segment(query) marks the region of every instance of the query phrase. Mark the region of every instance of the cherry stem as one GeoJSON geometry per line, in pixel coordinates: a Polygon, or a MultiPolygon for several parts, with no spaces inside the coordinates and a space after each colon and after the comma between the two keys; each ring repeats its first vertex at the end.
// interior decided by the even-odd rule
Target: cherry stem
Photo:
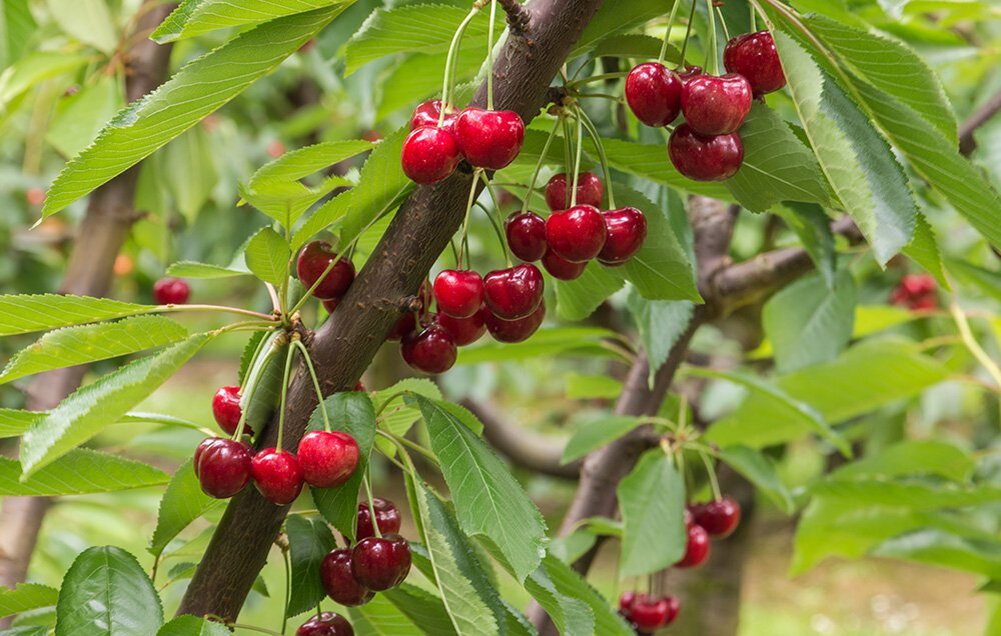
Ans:
{"type": "Polygon", "coordinates": [[[616,209],[611,172],[601,137],[592,121],[583,109],[578,107],[577,114],[583,126],[587,128],[589,134],[592,138],[598,153],[606,183],[606,187],[608,194],[609,209],[613,210],[616,209]]]}
{"type": "Polygon", "coordinates": [[[285,600],[280,633],[285,635],[287,627],[288,611],[291,596],[291,580],[292,576],[290,560],[290,556],[287,549],[282,551],[285,569],[286,580],[285,591],[285,600]]]}
{"type": "Polygon", "coordinates": [[[695,13],[697,0],[692,0],[691,8],[689,14],[683,43],[678,64],[676,68],[679,69],[685,65],[687,49],[691,36],[695,13]]]}
{"type": "Polygon", "coordinates": [[[630,73],[624,71],[622,72],[614,72],[595,75],[572,82],[567,85],[568,88],[575,88],[585,84],[624,78],[630,73]]]}
{"type": "Polygon", "coordinates": [[[273,310],[280,312],[281,308],[280,302],[276,291],[274,285],[270,283],[264,283],[267,290],[273,306],[273,310]]]}
{"type": "Polygon", "coordinates": [[[483,171],[478,168],[474,171],[467,203],[465,216],[462,228],[462,236],[459,255],[461,261],[464,259],[468,266],[470,261],[468,243],[468,230],[472,207],[476,197],[479,174],[483,171]]]}
{"type": "MultiPolygon", "coordinates": [[[[503,223],[498,224],[498,222],[493,216],[485,207],[481,205],[499,240],[504,251],[507,264],[509,268],[512,262],[511,255],[506,240],[505,235],[501,228],[503,223]]],[[[480,172],[480,179],[485,183],[485,188],[488,193],[499,219],[501,215],[501,207],[494,191],[491,183],[485,172],[480,172]]]]}
{"type": "Polygon", "coordinates": [[[441,127],[444,123],[445,116],[449,105],[450,97],[450,88],[455,61],[464,31],[468,25],[479,11],[480,8],[478,4],[474,5],[463,21],[458,27],[450,43],[446,58],[442,91],[442,106],[438,126],[441,127]]]}
{"type": "Polygon", "coordinates": [[[418,444],[404,437],[395,435],[385,431],[377,431],[377,433],[382,435],[388,439],[399,445],[401,444],[419,453],[435,465],[439,465],[439,460],[433,453],[433,452],[418,444]]]}
{"type": "Polygon", "coordinates": [[[699,451],[699,455],[704,463],[715,501],[720,501],[722,497],[714,466],[705,452],[699,451]]]}
{"type": "Polygon", "coordinates": [[[572,188],[570,204],[571,208],[576,206],[577,196],[577,192],[582,155],[583,139],[583,125],[581,117],[577,117],[576,145],[577,143],[574,165],[574,171],[572,183],[572,188]]]}
{"type": "MultiPolygon", "coordinates": [[[[250,364],[253,364],[261,354],[267,342],[267,338],[266,335],[261,337],[260,341],[257,345],[253,354],[250,360],[250,364]]],[[[248,367],[247,373],[244,377],[240,385],[239,393],[242,395],[246,386],[249,376],[250,367],[248,367]]]]}
{"type": "Polygon", "coordinates": [[[322,414],[324,425],[324,431],[329,432],[332,430],[324,402],[324,397],[322,393],[311,357],[307,348],[299,339],[294,339],[292,345],[299,349],[305,362],[311,378],[318,401],[319,408],[322,414]]]}
{"type": "Polygon", "coordinates": [[[544,145],[531,177],[529,184],[528,191],[525,196],[522,204],[521,213],[525,213],[528,209],[531,197],[534,192],[541,169],[547,157],[548,152],[555,137],[563,117],[557,117],[544,145]]]}
{"type": "Polygon", "coordinates": [[[226,626],[231,628],[252,631],[273,636],[282,636],[283,633],[276,632],[268,629],[246,624],[236,623],[225,623],[226,626]]]}
{"type": "Polygon", "coordinates": [[[750,30],[752,33],[758,31],[757,24],[757,15],[754,4],[748,2],[749,14],[749,20],[750,30]]]}
{"type": "Polygon", "coordinates": [[[967,318],[959,304],[957,298],[953,297],[949,307],[950,312],[956,324],[963,342],[974,357],[982,365],[998,385],[991,390],[996,393],[1001,393],[1001,369],[984,350],[977,341],[971,329],[967,318]]]}
{"type": "MultiPolygon", "coordinates": [[[[290,345],[286,356],[280,400],[280,405],[278,431],[276,447],[276,452],[281,453],[282,449],[286,404],[291,365],[294,355],[295,347],[290,345]]],[[[293,337],[297,337],[296,333],[293,337]]]]}
{"type": "Polygon", "coordinates": [[[497,4],[496,0],[491,0],[491,7],[489,19],[488,36],[488,46],[487,93],[487,106],[488,110],[494,110],[493,72],[494,60],[494,30],[497,4]]]}
{"type": "Polygon", "coordinates": [[[723,30],[724,36],[727,42],[731,39],[725,19],[720,6],[716,6],[715,11],[723,30]]]}
{"type": "MultiPolygon", "coordinates": [[[[402,469],[412,475],[419,476],[419,475],[407,450],[407,448],[402,442],[402,438],[377,429],[376,433],[381,435],[393,442],[396,447],[402,461],[402,469]]],[[[388,458],[399,466],[401,464],[384,452],[388,458]]],[[[437,458],[435,462],[437,465],[437,458]]]]}
{"type": "Polygon", "coordinates": [[[383,412],[388,405],[395,399],[409,394],[411,392],[408,390],[402,390],[404,391],[399,391],[391,395],[385,400],[383,402],[375,412],[375,417],[378,418],[383,412]]]}
{"type": "Polygon", "coordinates": [[[706,72],[712,75],[718,75],[718,62],[717,39],[717,34],[715,13],[713,7],[713,0],[706,0],[707,12],[707,18],[709,22],[709,40],[706,53],[706,60],[705,64],[706,72]]]}
{"type": "Polygon", "coordinates": [[[675,0],[669,15],[667,27],[660,53],[658,59],[658,63],[663,64],[667,54],[669,40],[676,16],[678,7],[682,0],[675,0]]]}
{"type": "Polygon", "coordinates": [[[373,530],[373,534],[378,538],[382,538],[380,530],[378,526],[375,509],[374,508],[373,495],[370,480],[370,474],[367,470],[363,480],[363,481],[366,492],[368,506],[370,514],[370,518],[373,530]]]}

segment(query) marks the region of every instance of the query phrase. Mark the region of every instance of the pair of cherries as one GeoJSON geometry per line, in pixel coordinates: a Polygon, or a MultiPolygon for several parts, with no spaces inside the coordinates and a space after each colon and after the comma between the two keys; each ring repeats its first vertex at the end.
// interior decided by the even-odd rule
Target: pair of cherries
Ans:
{"type": "Polygon", "coordinates": [[[443,180],[453,173],[463,158],[473,167],[491,170],[499,170],[509,165],[517,156],[524,140],[525,128],[520,116],[512,111],[498,111],[469,107],[457,114],[438,100],[431,100],[418,106],[412,116],[410,124],[411,132],[403,143],[401,162],[405,175],[418,184],[429,185],[443,180]]]}
{"type": "Polygon", "coordinates": [[[908,274],[903,277],[898,285],[893,291],[889,301],[894,305],[907,308],[916,311],[929,311],[938,308],[938,300],[935,292],[936,288],[935,280],[930,274],[908,274]]]}
{"type": "Polygon", "coordinates": [[[685,553],[674,567],[689,568],[701,566],[708,558],[710,551],[710,538],[722,539],[730,535],[736,529],[740,519],[740,508],[738,503],[730,497],[723,498],[705,503],[690,505],[685,512],[685,521],[687,533],[687,541],[685,553]]]}
{"type": "Polygon", "coordinates": [[[680,604],[677,598],[672,596],[655,597],[644,593],[624,592],[619,599],[619,613],[630,623],[637,634],[650,634],[671,624],[677,617],[680,611],[680,604]]]}
{"type": "Polygon", "coordinates": [[[186,303],[190,296],[190,286],[185,280],[178,278],[166,277],[158,280],[154,283],[153,290],[153,297],[158,304],[165,305],[173,304],[176,305],[186,303]]]}
{"type": "Polygon", "coordinates": [[[353,282],[356,274],[355,267],[349,259],[343,257],[339,258],[329,242],[317,240],[304,245],[297,259],[297,272],[299,280],[307,289],[317,285],[311,294],[321,300],[328,313],[332,313],[353,282]]]}

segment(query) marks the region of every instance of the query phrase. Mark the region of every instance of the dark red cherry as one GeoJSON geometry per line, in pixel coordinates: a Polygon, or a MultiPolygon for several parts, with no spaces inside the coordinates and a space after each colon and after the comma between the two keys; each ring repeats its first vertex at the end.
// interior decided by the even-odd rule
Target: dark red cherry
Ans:
{"type": "Polygon", "coordinates": [[[408,311],[399,318],[387,336],[387,340],[392,341],[399,341],[406,336],[411,333],[416,329],[416,319],[413,312],[408,311]]]}
{"type": "Polygon", "coordinates": [[[727,134],[737,131],[750,111],[753,96],[750,83],[742,76],[731,73],[722,76],[700,75],[692,78],[685,82],[681,98],[681,105],[687,124],[694,130],[703,135],[718,135],[727,134]]]}
{"type": "Polygon", "coordinates": [[[542,323],[545,316],[545,305],[541,304],[530,316],[515,320],[504,320],[488,312],[485,316],[487,328],[495,340],[506,343],[515,343],[525,341],[534,334],[542,323]]]}
{"type": "Polygon", "coordinates": [[[436,276],[433,287],[439,312],[457,318],[467,318],[475,314],[483,304],[483,280],[479,273],[471,270],[455,270],[449,269],[441,272],[436,276]]]}
{"type": "Polygon", "coordinates": [[[252,473],[251,464],[251,450],[247,445],[237,441],[221,438],[207,438],[200,443],[194,452],[193,467],[203,492],[212,497],[222,499],[229,498],[241,491],[249,481],[252,473]]]}
{"type": "Polygon", "coordinates": [[[345,432],[312,431],[304,435],[298,446],[296,457],[302,472],[303,480],[311,486],[319,488],[331,488],[345,483],[354,473],[358,464],[360,451],[355,439],[345,432]]]}
{"type": "Polygon", "coordinates": [[[297,273],[300,281],[307,289],[313,286],[322,276],[322,280],[312,293],[315,297],[325,300],[343,298],[355,277],[355,269],[351,261],[341,257],[324,277],[324,273],[337,256],[330,243],[323,241],[312,241],[303,248],[297,260],[297,273]]]}
{"type": "Polygon", "coordinates": [[[559,280],[570,281],[579,278],[583,273],[587,266],[587,262],[576,263],[568,261],[560,256],[554,251],[550,249],[546,253],[542,259],[543,266],[550,275],[559,280]]]}
{"type": "Polygon", "coordinates": [[[545,222],[543,218],[532,212],[527,211],[513,214],[506,219],[505,228],[506,237],[512,253],[518,258],[524,261],[535,261],[541,258],[545,253],[547,248],[545,232],[545,222]]]}
{"type": "MultiPolygon", "coordinates": [[[[240,404],[240,386],[223,386],[214,394],[212,402],[212,409],[214,417],[221,430],[232,436],[237,429],[242,412],[240,404]]],[[[249,425],[245,423],[244,432],[253,436],[253,431],[249,425]]]]}
{"type": "Polygon", "coordinates": [[[483,308],[472,316],[465,318],[456,318],[440,313],[437,318],[438,324],[450,333],[456,346],[465,346],[473,343],[480,339],[486,332],[485,317],[487,310],[483,308]]]}
{"type": "Polygon", "coordinates": [[[693,65],[686,65],[685,70],[676,72],[683,84],[695,77],[702,75],[705,72],[701,66],[693,65]]]}
{"type": "Polygon", "coordinates": [[[333,299],[327,299],[321,301],[324,308],[328,314],[332,314],[340,303],[341,298],[337,298],[333,299]]]}
{"type": "Polygon", "coordinates": [[[296,456],[286,450],[279,452],[274,448],[267,448],[260,451],[252,458],[251,472],[257,489],[265,498],[277,505],[286,505],[292,503],[299,495],[303,486],[303,473],[296,456]]]}
{"type": "Polygon", "coordinates": [[[452,133],[444,128],[425,126],[411,132],[404,142],[401,155],[402,168],[407,177],[419,184],[428,185],[444,180],[454,172],[461,158],[456,140],[452,133]]]}
{"type": "Polygon", "coordinates": [[[492,111],[471,107],[465,109],[459,114],[454,127],[458,147],[469,163],[475,167],[496,170],[506,167],[517,157],[523,143],[525,130],[524,125],[519,115],[512,111],[492,111]]]}
{"type": "Polygon", "coordinates": [[[602,213],[607,229],[607,240],[597,258],[603,265],[614,266],[621,265],[626,262],[641,249],[647,235],[647,222],[644,214],[638,209],[630,207],[607,211],[602,213]]]}
{"type": "Polygon", "coordinates": [[[443,373],[448,370],[454,365],[457,354],[456,345],[450,332],[438,324],[432,323],[420,332],[414,331],[404,337],[401,342],[401,352],[404,359],[413,369],[431,374],[443,373]]]}
{"type": "Polygon", "coordinates": [[[397,586],[404,581],[411,567],[412,555],[407,541],[398,534],[391,533],[380,537],[368,537],[359,542],[352,551],[352,572],[356,581],[367,588],[376,592],[390,589],[397,586]]]}
{"type": "Polygon", "coordinates": [[[695,523],[703,527],[711,537],[722,538],[728,536],[735,530],[739,523],[741,514],[740,505],[732,498],[727,496],[717,500],[693,506],[692,512],[695,523]]]}
{"type": "MultiPolygon", "coordinates": [[[[428,100],[417,106],[411,117],[410,124],[410,130],[413,131],[422,127],[438,127],[441,113],[442,104],[440,100],[428,100]]],[[[456,115],[453,108],[449,107],[446,111],[445,117],[442,126],[447,129],[451,128],[454,124],[456,115]]]]}
{"type": "Polygon", "coordinates": [[[509,268],[493,271],[484,276],[484,301],[486,306],[493,315],[504,320],[515,320],[528,316],[538,308],[542,302],[544,282],[540,271],[533,264],[523,264],[509,268]]]}
{"type": "Polygon", "coordinates": [[[567,261],[578,263],[593,259],[598,255],[606,242],[607,230],[602,214],[597,208],[589,205],[579,205],[565,211],[552,213],[546,222],[547,242],[551,250],[567,261]]]}
{"type": "MultiPolygon", "coordinates": [[[[584,172],[579,175],[578,179],[576,204],[581,205],[589,205],[600,208],[604,192],[603,184],[597,176],[590,172],[584,172]]],[[[545,189],[545,199],[551,211],[566,210],[571,204],[568,194],[569,186],[568,174],[561,173],[553,176],[549,181],[545,189]]]]}
{"type": "Polygon", "coordinates": [[[771,32],[762,30],[754,33],[739,35],[728,42],[724,50],[724,66],[728,72],[741,75],[747,79],[755,96],[779,90],[785,85],[786,81],[779,56],[771,32]]]}
{"type": "Polygon", "coordinates": [[[352,626],[344,617],[332,612],[323,612],[312,617],[304,623],[297,629],[296,636],[354,636],[354,631],[352,626]]]}
{"type": "Polygon", "coordinates": [[[628,617],[628,613],[637,599],[637,593],[632,591],[622,592],[619,598],[619,612],[628,617]]]}
{"type": "Polygon", "coordinates": [[[710,540],[709,535],[704,528],[696,523],[688,527],[688,536],[685,554],[674,566],[681,568],[687,568],[696,567],[705,562],[709,555],[710,549],[710,540]]]}
{"type": "MultiPolygon", "coordinates": [[[[372,506],[375,510],[376,520],[380,534],[385,535],[398,533],[401,526],[401,515],[399,509],[390,501],[377,497],[372,499],[372,506]]],[[[358,506],[358,514],[356,526],[356,541],[360,541],[366,538],[374,536],[374,531],[368,502],[360,502],[358,506]]]]}
{"type": "Polygon", "coordinates": [[[363,605],[373,599],[374,593],[356,581],[352,572],[352,549],[335,549],[326,555],[321,563],[320,572],[321,582],[326,593],[332,600],[341,605],[347,607],[363,605]]]}
{"type": "Polygon", "coordinates": [[[743,158],[743,145],[738,133],[714,136],[704,136],[697,133],[687,123],[679,125],[671,135],[668,145],[671,162],[681,175],[696,181],[721,181],[732,177],[740,168],[743,158]]]}
{"type": "Polygon", "coordinates": [[[679,114],[681,107],[682,81],[677,75],[658,62],[640,64],[632,69],[626,79],[625,94],[628,105],[636,117],[647,126],[656,127],[663,127],[673,122],[679,114]]]}
{"type": "Polygon", "coordinates": [[[639,594],[630,608],[629,618],[639,630],[646,632],[652,632],[666,625],[671,615],[671,604],[668,598],[653,598],[646,594],[639,594]]]}
{"type": "Polygon", "coordinates": [[[159,304],[182,304],[186,303],[190,295],[190,286],[184,279],[167,277],[159,279],[154,283],[153,290],[153,294],[155,301],[159,304]]]}

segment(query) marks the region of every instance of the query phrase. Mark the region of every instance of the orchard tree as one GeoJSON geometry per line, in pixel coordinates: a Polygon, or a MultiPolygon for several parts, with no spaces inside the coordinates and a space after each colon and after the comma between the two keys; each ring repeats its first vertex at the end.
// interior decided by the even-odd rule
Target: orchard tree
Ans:
{"type": "Polygon", "coordinates": [[[0,462],[2,612],[17,634],[225,634],[231,631],[326,636],[353,634],[734,634],[737,629],[740,580],[756,508],[768,505],[797,518],[792,570],[800,573],[829,557],[885,556],[977,574],[998,605],[1001,471],[998,463],[1001,201],[997,191],[1001,98],[995,14],[981,4],[711,0],[486,0],[441,2],[184,0],[180,5],[10,0],[1,5],[0,107],[14,136],[1,147],[26,169],[17,209],[36,216],[34,235],[64,234],[63,215],[80,219],[68,260],[60,238],[47,265],[12,257],[11,293],[0,297],[0,334],[9,357],[0,382],[26,391],[3,393],[0,428],[12,453],[0,462]],[[59,588],[30,581],[29,560],[52,498],[153,488],[159,512],[144,555],[109,544],[77,550],[59,588]],[[187,404],[149,410],[150,397],[192,360],[236,343],[243,355],[210,401],[216,427],[188,417],[187,404]],[[248,595],[272,595],[260,574],[271,556],[285,565],[281,612],[266,624],[241,622],[248,595]],[[541,475],[577,480],[566,514],[546,520],[525,489],[541,475]],[[546,401],[561,417],[562,439],[540,438],[512,413],[518,401],[546,401]],[[587,574],[601,548],[615,555],[617,581],[610,587],[587,574]],[[788,458],[805,453],[817,468],[806,477],[789,475],[788,458]],[[106,435],[122,424],[150,433],[118,445],[106,435]],[[396,502],[377,488],[387,472],[403,482],[396,502]],[[551,385],[555,376],[567,397],[503,386],[551,385]],[[46,193],[38,184],[61,165],[46,193]]]}

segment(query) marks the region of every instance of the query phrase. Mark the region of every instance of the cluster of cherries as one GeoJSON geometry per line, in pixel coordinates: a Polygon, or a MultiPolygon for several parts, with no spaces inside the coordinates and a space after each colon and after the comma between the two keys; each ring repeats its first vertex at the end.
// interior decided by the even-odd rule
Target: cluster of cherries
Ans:
{"type": "Polygon", "coordinates": [[[651,127],[670,126],[681,113],[686,121],[677,126],[670,135],[668,149],[671,162],[682,175],[697,181],[720,181],[732,177],[742,165],[744,152],[742,141],[738,131],[750,111],[752,98],[781,89],[786,81],[772,36],[767,30],[735,37],[728,42],[724,51],[724,65],[728,73],[721,76],[706,75],[701,67],[689,66],[682,72],[673,72],[658,62],[640,64],[631,70],[625,82],[625,96],[631,110],[640,121],[651,127]]]}
{"type": "Polygon", "coordinates": [[[174,304],[174,305],[186,303],[190,296],[190,285],[184,280],[179,278],[169,277],[164,277],[155,282],[153,288],[153,297],[157,303],[163,305],[174,304]]]}
{"type": "Polygon", "coordinates": [[[916,311],[930,311],[938,308],[938,300],[936,294],[936,286],[935,279],[929,274],[909,274],[904,276],[891,294],[890,301],[893,305],[904,307],[916,311]]]}

